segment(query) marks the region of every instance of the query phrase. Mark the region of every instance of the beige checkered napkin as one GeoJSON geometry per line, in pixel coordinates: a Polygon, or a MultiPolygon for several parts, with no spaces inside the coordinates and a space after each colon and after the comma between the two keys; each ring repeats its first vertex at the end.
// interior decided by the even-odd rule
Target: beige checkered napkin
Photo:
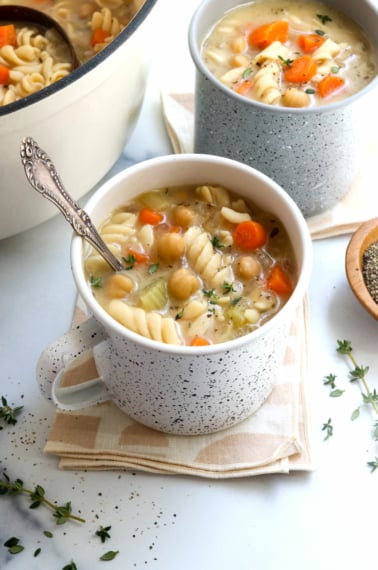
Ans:
{"type": "MultiPolygon", "coordinates": [[[[313,468],[309,437],[307,352],[308,310],[306,301],[298,310],[292,326],[286,352],[277,383],[268,399],[254,415],[238,425],[218,433],[200,436],[173,436],[161,433],[145,427],[129,418],[110,401],[75,412],[57,412],[48,436],[44,452],[60,457],[59,465],[61,469],[106,470],[116,469],[137,470],[166,474],[181,474],[212,478],[227,478],[272,473],[287,473],[293,470],[309,470],[313,468]]],[[[93,378],[96,374],[93,356],[90,351],[78,364],[66,369],[63,380],[63,385],[72,385],[93,378]]],[[[79,309],[76,313],[80,321],[84,315],[79,309]]]]}
{"type": "MultiPolygon", "coordinates": [[[[361,129],[366,131],[364,138],[366,146],[359,172],[348,194],[333,208],[321,214],[308,218],[307,222],[313,239],[320,239],[353,232],[362,222],[377,215],[378,211],[378,193],[372,186],[378,161],[378,142],[376,135],[378,124],[378,115],[373,104],[373,99],[371,95],[366,101],[365,111],[366,118],[361,125],[361,129]]],[[[161,100],[164,120],[174,153],[184,153],[193,151],[193,120],[194,98],[192,94],[172,93],[167,94],[161,93],[161,100]]]]}

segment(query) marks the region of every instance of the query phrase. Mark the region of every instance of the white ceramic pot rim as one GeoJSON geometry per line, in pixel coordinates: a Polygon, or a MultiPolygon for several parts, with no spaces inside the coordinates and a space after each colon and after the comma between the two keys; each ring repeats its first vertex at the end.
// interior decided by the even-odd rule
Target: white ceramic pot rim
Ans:
{"type": "Polygon", "coordinates": [[[235,350],[269,332],[271,328],[279,324],[279,322],[293,318],[295,310],[303,299],[309,283],[312,264],[312,243],[306,222],[298,207],[289,195],[276,183],[264,174],[251,167],[228,158],[202,154],[183,154],[181,155],[167,155],[154,158],[133,165],[118,173],[97,190],[84,207],[90,216],[92,211],[114,185],[133,174],[142,172],[147,168],[152,168],[156,165],[168,166],[174,162],[199,164],[210,162],[215,165],[225,165],[236,170],[252,173],[255,179],[259,179],[270,186],[283,207],[291,209],[303,241],[302,245],[305,252],[302,267],[297,284],[290,298],[280,311],[261,327],[244,336],[225,342],[203,347],[175,346],[162,343],[145,338],[127,329],[111,317],[95,300],[85,278],[82,261],[84,241],[78,234],[73,236],[71,246],[71,268],[79,294],[92,314],[108,329],[119,335],[127,338],[134,343],[159,352],[165,352],[175,355],[208,355],[235,350]]]}
{"type": "Polygon", "coordinates": [[[29,107],[35,103],[45,99],[75,82],[106,60],[128,40],[140,26],[146,18],[158,0],[145,0],[145,2],[127,26],[103,49],[77,68],[54,84],[50,85],[35,93],[4,106],[0,106],[0,117],[8,115],[22,109],[29,107]]]}
{"type": "MultiPolygon", "coordinates": [[[[364,96],[378,85],[378,75],[368,84],[361,90],[351,96],[333,103],[315,107],[298,108],[274,106],[250,99],[231,90],[213,75],[204,63],[200,53],[198,33],[198,28],[200,25],[203,12],[210,0],[203,0],[194,13],[190,22],[188,33],[188,38],[189,50],[193,61],[198,71],[218,89],[224,93],[228,97],[233,98],[240,104],[272,113],[295,115],[307,115],[332,112],[349,106],[364,96]]],[[[201,44],[203,39],[201,37],[201,44]]]]}

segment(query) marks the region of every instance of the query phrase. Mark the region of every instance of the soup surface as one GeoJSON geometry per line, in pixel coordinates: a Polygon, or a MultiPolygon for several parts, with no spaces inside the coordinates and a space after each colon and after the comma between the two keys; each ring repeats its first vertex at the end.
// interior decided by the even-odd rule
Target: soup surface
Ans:
{"type": "Polygon", "coordinates": [[[362,30],[351,19],[320,2],[315,1],[303,2],[299,0],[257,0],[256,2],[245,4],[229,11],[211,30],[202,47],[202,57],[209,70],[224,84],[239,94],[266,104],[293,107],[303,107],[321,105],[348,97],[362,89],[377,75],[377,56],[362,30]]]}
{"type": "Polygon", "coordinates": [[[224,342],[251,332],[272,317],[287,301],[297,280],[297,270],[295,256],[285,228],[276,217],[239,197],[226,188],[205,185],[197,187],[185,186],[158,189],[145,193],[112,213],[100,229],[101,236],[118,258],[123,260],[126,269],[115,274],[94,249],[84,260],[86,276],[96,300],[113,318],[129,329],[146,337],[170,344],[194,346],[224,342]]]}
{"type": "MultiPolygon", "coordinates": [[[[64,50],[60,39],[48,32],[44,35],[31,25],[15,24],[15,32],[9,33],[8,22],[0,23],[0,105],[6,105],[37,91],[67,75],[72,70],[68,50],[64,50]]],[[[0,5],[12,4],[30,7],[44,12],[53,18],[63,27],[70,39],[80,62],[85,62],[111,42],[131,20],[145,0],[69,0],[24,0],[16,1],[0,0],[0,5]]]]}

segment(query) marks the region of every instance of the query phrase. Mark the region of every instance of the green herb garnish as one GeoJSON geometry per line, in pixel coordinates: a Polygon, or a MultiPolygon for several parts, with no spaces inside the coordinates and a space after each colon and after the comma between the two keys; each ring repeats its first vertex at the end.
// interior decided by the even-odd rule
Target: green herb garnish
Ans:
{"type": "Polygon", "coordinates": [[[329,418],[327,422],[323,424],[322,431],[325,431],[326,433],[324,440],[326,440],[330,438],[333,434],[333,427],[331,418],[329,418]]]}
{"type": "Polygon", "coordinates": [[[126,264],[127,266],[124,268],[127,270],[131,270],[134,266],[136,262],[136,258],[134,255],[130,254],[125,257],[122,257],[122,259],[126,264]]]}
{"type": "Polygon", "coordinates": [[[12,554],[17,554],[24,550],[24,545],[23,547],[20,543],[20,539],[16,538],[17,537],[13,537],[4,542],[4,546],[7,548],[9,553],[12,554]]]}
{"type": "Polygon", "coordinates": [[[111,528],[111,526],[107,526],[107,527],[100,526],[99,530],[96,531],[96,536],[100,537],[102,543],[104,543],[106,540],[111,538],[109,532],[111,528]]]}
{"type": "Polygon", "coordinates": [[[222,286],[225,294],[235,292],[235,290],[232,283],[229,283],[225,281],[222,286]]]}
{"type": "Polygon", "coordinates": [[[90,276],[90,284],[92,288],[101,288],[102,286],[102,279],[103,278],[99,277],[90,276]]]}
{"type": "Polygon", "coordinates": [[[320,36],[324,36],[325,34],[325,32],[324,31],[320,29],[316,29],[315,32],[317,34],[320,36]]]}
{"type": "Polygon", "coordinates": [[[155,273],[157,270],[159,266],[159,264],[158,263],[155,263],[151,264],[148,268],[148,273],[151,274],[155,273]]]}
{"type": "Polygon", "coordinates": [[[317,14],[317,18],[321,21],[322,24],[327,24],[325,23],[330,22],[333,20],[328,15],[324,14],[317,14]]]}
{"type": "Polygon", "coordinates": [[[100,560],[103,561],[112,561],[119,553],[119,551],[108,551],[100,557],[100,560]]]}
{"type": "Polygon", "coordinates": [[[71,509],[71,503],[69,502],[62,506],[57,506],[45,497],[45,491],[42,486],[36,485],[35,489],[33,490],[25,488],[22,479],[17,479],[12,482],[5,472],[4,474],[3,472],[4,480],[0,480],[0,495],[4,495],[13,496],[21,494],[26,494],[30,496],[31,503],[29,508],[34,509],[43,504],[52,510],[57,525],[61,525],[67,522],[69,519],[84,523],[85,519],[72,514],[71,509]]]}
{"type": "Polygon", "coordinates": [[[224,245],[222,245],[218,237],[216,236],[214,236],[211,241],[212,244],[215,249],[219,249],[224,247],[224,245]]]}
{"type": "Polygon", "coordinates": [[[294,60],[292,59],[284,59],[283,57],[279,56],[278,57],[284,66],[285,65],[289,67],[292,64],[294,60]]]}
{"type": "Polygon", "coordinates": [[[2,406],[0,406],[0,419],[4,420],[7,424],[11,425],[15,425],[17,422],[16,415],[17,417],[23,408],[22,406],[11,407],[4,396],[2,396],[1,399],[2,406]]]}

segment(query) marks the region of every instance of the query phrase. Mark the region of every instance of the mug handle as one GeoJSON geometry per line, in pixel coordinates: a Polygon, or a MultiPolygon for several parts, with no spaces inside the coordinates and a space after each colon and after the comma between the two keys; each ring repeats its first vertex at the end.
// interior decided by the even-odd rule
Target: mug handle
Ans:
{"type": "Polygon", "coordinates": [[[37,379],[41,391],[45,398],[53,402],[59,408],[65,410],[77,410],[112,398],[101,376],[71,386],[63,387],[61,383],[65,370],[75,359],[85,356],[85,354],[98,345],[105,343],[107,336],[105,331],[101,325],[93,316],[69,331],[51,343],[40,355],[37,365],[37,379]]]}

